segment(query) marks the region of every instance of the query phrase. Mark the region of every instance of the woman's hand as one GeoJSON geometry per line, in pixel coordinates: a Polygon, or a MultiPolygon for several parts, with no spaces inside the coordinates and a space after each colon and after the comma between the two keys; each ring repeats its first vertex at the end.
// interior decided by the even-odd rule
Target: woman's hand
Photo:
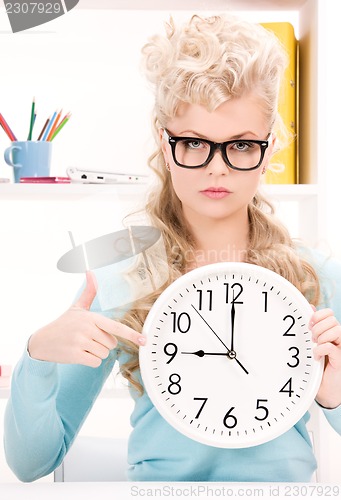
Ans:
{"type": "Polygon", "coordinates": [[[317,395],[316,400],[321,405],[326,408],[335,408],[341,404],[341,326],[335,317],[332,309],[322,309],[313,313],[310,324],[313,341],[317,344],[314,350],[314,357],[318,360],[325,356],[325,363],[323,376],[320,388],[317,395]]]}
{"type": "Polygon", "coordinates": [[[86,286],[78,300],[72,307],[56,320],[40,329],[30,337],[28,350],[31,357],[38,360],[62,363],[80,364],[95,368],[101,364],[102,360],[108,357],[110,350],[116,347],[118,342],[117,337],[129,340],[138,345],[144,345],[145,337],[129,327],[89,310],[96,295],[96,288],[93,275],[88,271],[86,286]]]}

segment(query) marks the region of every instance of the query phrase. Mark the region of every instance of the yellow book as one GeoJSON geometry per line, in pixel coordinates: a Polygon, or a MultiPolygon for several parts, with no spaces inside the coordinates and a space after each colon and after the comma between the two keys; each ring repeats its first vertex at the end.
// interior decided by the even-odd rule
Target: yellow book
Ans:
{"type": "Polygon", "coordinates": [[[287,22],[275,22],[273,23],[261,23],[265,28],[274,32],[284,47],[289,56],[289,64],[286,70],[283,81],[281,86],[279,104],[279,113],[284,123],[289,132],[289,144],[283,149],[273,155],[270,162],[272,169],[268,169],[265,175],[265,182],[272,184],[293,184],[299,182],[298,175],[298,155],[297,147],[298,115],[297,109],[298,83],[298,43],[296,39],[293,26],[287,22]]]}

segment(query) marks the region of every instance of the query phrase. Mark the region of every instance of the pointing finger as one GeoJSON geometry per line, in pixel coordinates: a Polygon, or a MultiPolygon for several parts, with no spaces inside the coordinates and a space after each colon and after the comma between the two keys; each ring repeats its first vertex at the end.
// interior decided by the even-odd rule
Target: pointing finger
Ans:
{"type": "Polygon", "coordinates": [[[94,313],[96,316],[96,326],[102,330],[110,334],[130,341],[140,346],[145,345],[146,341],[146,337],[141,334],[133,329],[125,325],[101,315],[94,313]]]}

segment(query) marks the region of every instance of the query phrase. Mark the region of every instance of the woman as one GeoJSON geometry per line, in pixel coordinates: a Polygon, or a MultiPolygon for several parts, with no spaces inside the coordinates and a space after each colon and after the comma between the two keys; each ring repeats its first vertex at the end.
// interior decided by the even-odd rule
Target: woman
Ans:
{"type": "MultiPolygon", "coordinates": [[[[317,358],[325,357],[324,376],[316,398],[333,427],[341,434],[341,327],[329,305],[333,306],[341,319],[341,288],[338,280],[332,300],[327,293],[332,281],[341,279],[341,267],[331,261],[326,263],[313,254],[295,246],[284,227],[274,218],[269,205],[258,193],[259,184],[276,146],[279,122],[277,114],[279,86],[286,63],[286,57],[276,38],[260,26],[241,21],[231,16],[204,19],[194,16],[188,23],[177,28],[170,22],[166,36],[155,36],[143,48],[146,73],[155,90],[154,131],[157,149],[149,161],[159,180],[158,186],[150,196],[146,209],[152,224],[161,230],[166,246],[170,278],[163,288],[177,277],[195,267],[218,261],[244,261],[270,268],[291,281],[319,310],[312,311],[311,330],[317,345],[314,352],[317,358]]],[[[155,409],[143,388],[138,368],[138,348],[146,342],[140,333],[148,310],[162,290],[139,300],[120,322],[100,314],[92,275],[88,274],[86,287],[75,305],[59,318],[31,335],[27,348],[14,373],[11,398],[6,411],[5,445],[8,462],[19,478],[30,481],[49,473],[59,465],[92,406],[115,361],[119,361],[123,375],[129,380],[135,408],[131,418],[133,429],[129,445],[129,480],[217,481],[309,481],[316,465],[305,424],[308,417],[302,418],[289,432],[267,443],[251,448],[234,450],[209,447],[188,439],[167,424],[155,409]]]]}

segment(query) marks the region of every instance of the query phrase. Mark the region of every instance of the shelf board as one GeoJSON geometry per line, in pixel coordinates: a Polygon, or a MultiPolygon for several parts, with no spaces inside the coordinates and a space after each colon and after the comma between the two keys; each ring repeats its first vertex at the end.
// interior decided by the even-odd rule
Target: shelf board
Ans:
{"type": "MultiPolygon", "coordinates": [[[[121,398],[130,398],[128,389],[124,387],[120,387],[106,388],[104,387],[100,393],[98,397],[106,399],[121,398]]],[[[0,400],[3,399],[7,400],[10,396],[10,387],[5,387],[7,388],[0,388],[0,400]]]]}
{"type": "MultiPolygon", "coordinates": [[[[24,200],[31,201],[65,201],[88,198],[96,200],[104,198],[109,199],[114,195],[126,197],[137,197],[139,198],[147,193],[149,188],[149,184],[122,184],[118,185],[106,184],[81,184],[77,183],[67,184],[16,184],[0,184],[0,201],[24,200]]],[[[281,185],[269,184],[265,184],[261,186],[261,191],[268,196],[283,199],[299,199],[317,196],[319,187],[315,184],[302,184],[298,185],[292,184],[281,185]]]]}
{"type": "Polygon", "coordinates": [[[100,198],[109,198],[115,195],[131,197],[135,196],[139,197],[147,192],[148,188],[148,184],[84,184],[77,183],[63,184],[16,184],[0,184],[0,201],[22,200],[33,201],[66,201],[76,199],[92,198],[93,197],[97,200],[100,198]]]}
{"type": "Polygon", "coordinates": [[[107,9],[130,10],[164,10],[173,11],[177,10],[210,11],[219,10],[223,11],[227,9],[236,10],[270,10],[268,11],[279,10],[286,11],[299,10],[306,2],[306,0],[239,0],[210,0],[198,2],[198,0],[143,0],[143,2],[140,0],[82,0],[77,7],[83,9],[107,9]]]}
{"type": "Polygon", "coordinates": [[[312,198],[317,197],[318,193],[318,184],[297,184],[293,185],[287,184],[262,184],[260,191],[272,198],[290,201],[301,200],[308,198],[312,198]]]}
{"type": "Polygon", "coordinates": [[[10,387],[1,387],[0,390],[0,399],[8,399],[10,395],[10,387]]]}

